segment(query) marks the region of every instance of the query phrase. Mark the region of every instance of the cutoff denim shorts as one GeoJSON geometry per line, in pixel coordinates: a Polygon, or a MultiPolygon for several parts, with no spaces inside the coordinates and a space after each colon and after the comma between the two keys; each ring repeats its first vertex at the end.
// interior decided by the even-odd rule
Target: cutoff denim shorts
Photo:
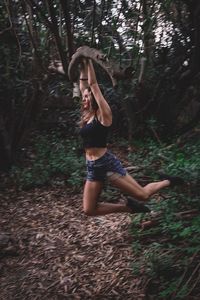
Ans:
{"type": "Polygon", "coordinates": [[[116,176],[116,174],[120,176],[125,176],[127,172],[126,171],[122,166],[121,162],[117,159],[115,155],[114,155],[109,151],[107,151],[103,156],[96,160],[86,160],[87,171],[87,175],[86,180],[93,181],[103,181],[103,182],[108,178],[115,174],[116,176]]]}

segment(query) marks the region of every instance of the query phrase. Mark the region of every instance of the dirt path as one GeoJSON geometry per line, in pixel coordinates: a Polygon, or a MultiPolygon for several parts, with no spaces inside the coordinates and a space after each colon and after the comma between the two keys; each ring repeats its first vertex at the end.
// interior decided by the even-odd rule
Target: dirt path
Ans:
{"type": "Polygon", "coordinates": [[[0,299],[4,300],[25,299],[33,300],[38,299],[82,299],[127,299],[138,300],[145,299],[139,287],[139,279],[133,277],[131,266],[133,255],[131,247],[131,237],[129,232],[131,221],[130,216],[126,214],[119,214],[93,218],[84,216],[81,211],[81,195],[71,196],[64,188],[43,188],[19,193],[12,191],[0,195],[0,206],[1,244],[5,241],[5,246],[0,249],[0,299]]]}

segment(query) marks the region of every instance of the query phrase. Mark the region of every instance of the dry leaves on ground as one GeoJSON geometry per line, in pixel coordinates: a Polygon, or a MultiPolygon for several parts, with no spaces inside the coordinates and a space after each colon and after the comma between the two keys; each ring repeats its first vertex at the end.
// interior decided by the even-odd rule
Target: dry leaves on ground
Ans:
{"type": "Polygon", "coordinates": [[[0,242],[2,246],[0,252],[0,272],[1,276],[0,291],[0,299],[12,300],[17,299],[98,299],[133,299],[137,300],[144,299],[140,286],[140,279],[135,278],[132,273],[131,264],[133,257],[131,246],[131,237],[129,231],[131,220],[129,214],[116,214],[100,217],[85,217],[82,212],[81,195],[71,195],[65,188],[41,188],[29,191],[17,192],[10,190],[5,194],[1,194],[1,204],[0,215],[1,231],[0,242]]]}

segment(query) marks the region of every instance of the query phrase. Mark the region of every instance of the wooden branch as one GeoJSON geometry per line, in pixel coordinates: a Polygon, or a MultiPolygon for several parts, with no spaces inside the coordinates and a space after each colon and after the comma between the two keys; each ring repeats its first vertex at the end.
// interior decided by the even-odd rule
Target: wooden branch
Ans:
{"type": "MultiPolygon", "coordinates": [[[[194,209],[190,210],[176,213],[173,215],[179,220],[185,220],[190,219],[199,214],[200,213],[198,209],[194,209]]],[[[141,222],[141,224],[140,225],[143,230],[154,227],[154,226],[158,225],[160,221],[162,218],[162,214],[158,214],[160,215],[157,215],[150,220],[141,222]]]]}
{"type": "Polygon", "coordinates": [[[199,214],[200,214],[200,211],[197,209],[192,209],[194,210],[190,210],[182,212],[176,213],[175,216],[177,219],[182,220],[190,219],[199,214]]]}
{"type": "Polygon", "coordinates": [[[70,80],[74,82],[78,80],[79,77],[78,66],[82,60],[83,57],[92,59],[93,61],[99,65],[106,71],[110,78],[114,87],[117,85],[117,80],[122,79],[131,78],[132,76],[133,68],[129,67],[122,69],[113,62],[109,61],[106,55],[99,50],[85,46],[83,46],[79,48],[73,56],[68,68],[68,75],[70,79],[70,80]]]}
{"type": "Polygon", "coordinates": [[[9,27],[1,31],[0,32],[0,36],[7,32],[8,31],[13,31],[13,30],[12,26],[9,27]]]}
{"type": "Polygon", "coordinates": [[[154,227],[155,226],[158,224],[158,220],[148,220],[150,221],[145,221],[141,223],[141,227],[143,230],[154,227]]]}

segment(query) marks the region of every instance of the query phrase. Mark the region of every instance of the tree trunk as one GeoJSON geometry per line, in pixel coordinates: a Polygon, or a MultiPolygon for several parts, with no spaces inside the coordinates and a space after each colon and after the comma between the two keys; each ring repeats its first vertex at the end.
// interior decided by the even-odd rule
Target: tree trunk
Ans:
{"type": "Polygon", "coordinates": [[[70,12],[69,2],[65,0],[60,0],[61,5],[63,10],[66,26],[67,36],[67,43],[69,56],[69,60],[70,60],[74,52],[74,45],[72,29],[71,23],[70,12]]]}
{"type": "Polygon", "coordinates": [[[52,32],[53,32],[56,43],[58,50],[63,66],[63,68],[65,72],[65,73],[67,77],[67,59],[65,54],[63,50],[61,39],[59,35],[59,29],[56,15],[53,2],[51,0],[47,0],[47,3],[51,20],[52,25],[51,28],[52,32]]]}

